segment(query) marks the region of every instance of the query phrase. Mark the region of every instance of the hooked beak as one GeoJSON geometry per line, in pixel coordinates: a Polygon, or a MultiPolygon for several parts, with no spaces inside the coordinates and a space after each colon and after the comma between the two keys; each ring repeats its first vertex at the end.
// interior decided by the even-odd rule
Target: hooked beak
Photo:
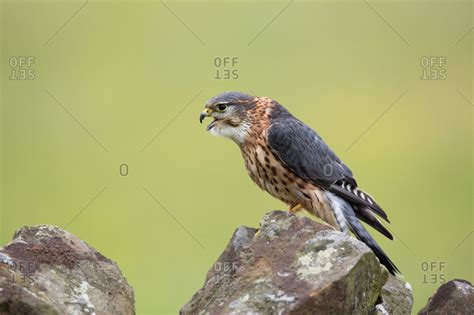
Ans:
{"type": "Polygon", "coordinates": [[[199,119],[200,123],[204,122],[203,121],[206,117],[210,117],[212,112],[212,110],[208,108],[207,108],[200,114],[199,119]]]}

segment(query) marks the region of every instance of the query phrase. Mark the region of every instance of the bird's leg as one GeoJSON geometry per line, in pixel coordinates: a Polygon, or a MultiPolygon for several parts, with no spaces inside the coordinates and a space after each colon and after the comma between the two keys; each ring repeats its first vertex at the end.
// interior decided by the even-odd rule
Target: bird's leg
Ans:
{"type": "Polygon", "coordinates": [[[289,209],[289,212],[294,214],[301,210],[302,208],[303,210],[303,206],[301,204],[297,203],[296,204],[292,204],[289,209]]]}

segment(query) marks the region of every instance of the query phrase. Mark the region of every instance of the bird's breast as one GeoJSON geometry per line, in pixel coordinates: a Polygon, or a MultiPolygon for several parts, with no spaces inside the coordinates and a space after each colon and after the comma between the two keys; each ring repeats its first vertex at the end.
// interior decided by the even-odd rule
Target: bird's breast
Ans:
{"type": "Polygon", "coordinates": [[[295,197],[293,188],[294,184],[294,178],[271,151],[264,141],[259,141],[262,139],[255,139],[254,143],[248,143],[244,146],[241,147],[242,154],[244,158],[245,165],[249,175],[252,179],[261,189],[266,191],[275,197],[286,203],[291,204],[295,197]]]}

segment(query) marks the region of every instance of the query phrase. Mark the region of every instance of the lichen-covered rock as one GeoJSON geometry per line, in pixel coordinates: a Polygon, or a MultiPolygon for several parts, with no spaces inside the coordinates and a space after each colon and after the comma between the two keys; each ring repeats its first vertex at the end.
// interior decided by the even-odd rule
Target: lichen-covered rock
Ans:
{"type": "Polygon", "coordinates": [[[463,314],[474,314],[474,288],[470,282],[463,280],[455,279],[457,280],[452,280],[440,286],[434,295],[430,297],[427,304],[418,314],[420,315],[463,314]]]}
{"type": "Polygon", "coordinates": [[[384,285],[380,294],[379,301],[380,303],[375,306],[375,314],[380,315],[407,315],[411,314],[413,304],[413,300],[412,289],[409,283],[404,281],[398,277],[388,274],[388,271],[385,272],[388,278],[384,285]]]}
{"type": "Polygon", "coordinates": [[[247,314],[251,313],[268,314],[367,314],[373,311],[386,278],[376,257],[366,245],[350,236],[333,230],[328,226],[317,223],[310,219],[293,215],[283,211],[274,211],[264,215],[258,232],[253,228],[241,227],[236,230],[228,246],[208,273],[204,285],[181,310],[181,314],[247,314]]]}
{"type": "Polygon", "coordinates": [[[57,227],[45,225],[30,227],[24,227],[16,231],[12,241],[0,250],[0,314],[134,314],[134,295],[133,290],[122,275],[116,263],[105,257],[75,236],[57,227]]]}

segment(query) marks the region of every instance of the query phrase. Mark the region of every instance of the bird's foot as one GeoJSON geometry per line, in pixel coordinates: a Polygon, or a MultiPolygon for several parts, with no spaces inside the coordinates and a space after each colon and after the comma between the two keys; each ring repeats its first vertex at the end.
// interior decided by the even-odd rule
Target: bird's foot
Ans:
{"type": "Polygon", "coordinates": [[[304,208],[303,207],[303,206],[299,203],[295,205],[291,205],[288,211],[293,214],[295,214],[304,208]]]}

